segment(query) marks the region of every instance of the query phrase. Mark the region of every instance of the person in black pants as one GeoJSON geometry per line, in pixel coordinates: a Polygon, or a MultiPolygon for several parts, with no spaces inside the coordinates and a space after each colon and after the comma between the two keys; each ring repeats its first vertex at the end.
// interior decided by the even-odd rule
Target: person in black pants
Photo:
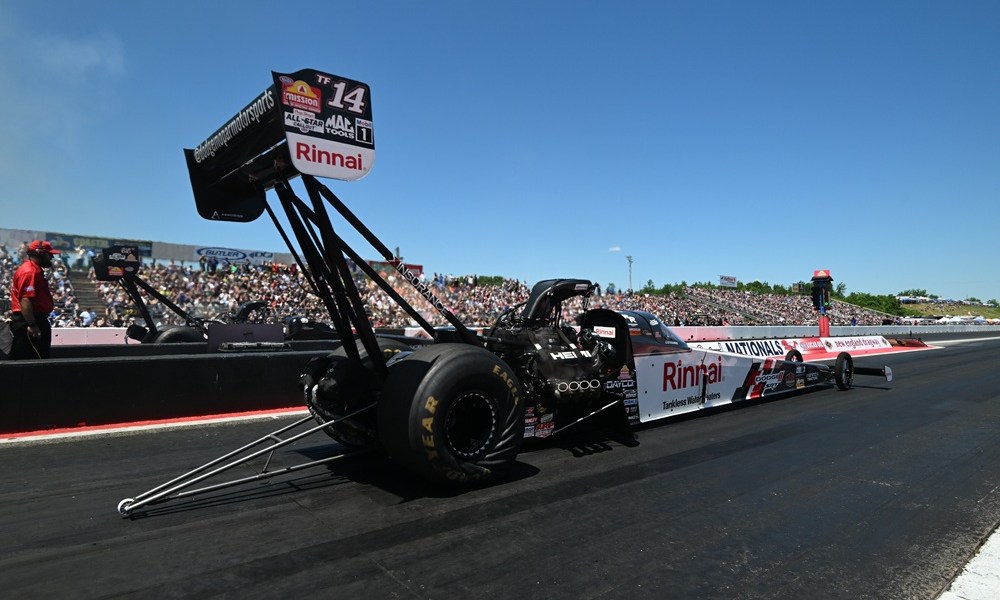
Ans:
{"type": "Polygon", "coordinates": [[[52,333],[48,317],[53,309],[53,300],[44,269],[51,267],[53,255],[60,253],[46,241],[35,240],[28,244],[26,258],[14,274],[11,287],[12,328],[13,340],[10,359],[35,359],[48,358],[50,354],[52,333]]]}

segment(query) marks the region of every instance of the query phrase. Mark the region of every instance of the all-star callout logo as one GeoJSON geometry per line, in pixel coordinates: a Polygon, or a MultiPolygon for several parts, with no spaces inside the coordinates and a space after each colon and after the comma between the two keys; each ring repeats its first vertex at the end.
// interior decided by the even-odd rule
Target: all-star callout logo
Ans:
{"type": "Polygon", "coordinates": [[[299,80],[292,80],[291,78],[282,76],[280,80],[282,87],[282,103],[291,107],[310,111],[314,113],[319,113],[322,109],[322,93],[320,89],[312,87],[306,82],[299,80]]]}

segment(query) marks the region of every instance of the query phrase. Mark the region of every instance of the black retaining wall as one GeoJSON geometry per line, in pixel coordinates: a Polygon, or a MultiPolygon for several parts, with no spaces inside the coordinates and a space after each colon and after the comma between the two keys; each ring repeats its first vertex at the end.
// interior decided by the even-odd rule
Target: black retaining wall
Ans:
{"type": "Polygon", "coordinates": [[[326,355],[336,347],[336,342],[295,342],[293,350],[207,354],[204,344],[186,344],[53,347],[53,359],[42,361],[0,361],[0,433],[128,422],[304,406],[301,393],[296,384],[299,375],[311,357],[326,355]]]}

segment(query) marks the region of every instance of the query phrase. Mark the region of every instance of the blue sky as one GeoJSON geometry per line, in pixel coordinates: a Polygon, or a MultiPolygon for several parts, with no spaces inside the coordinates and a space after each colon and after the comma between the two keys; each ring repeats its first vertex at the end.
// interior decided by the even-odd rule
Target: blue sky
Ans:
{"type": "MultiPolygon", "coordinates": [[[[625,2],[234,2],[28,2],[0,0],[0,128],[1,226],[191,244],[283,251],[282,241],[266,218],[247,224],[209,222],[196,213],[181,149],[199,144],[269,84],[271,72],[314,68],[366,82],[372,89],[377,162],[361,182],[326,182],[388,245],[430,272],[500,274],[526,279],[580,277],[627,287],[631,255],[633,285],[719,280],[719,274],[788,285],[826,267],[850,291],[893,293],[917,287],[945,297],[1000,299],[996,234],[1000,210],[1000,2],[985,2],[625,2]]],[[[359,242],[362,256],[377,257],[359,242]]]]}

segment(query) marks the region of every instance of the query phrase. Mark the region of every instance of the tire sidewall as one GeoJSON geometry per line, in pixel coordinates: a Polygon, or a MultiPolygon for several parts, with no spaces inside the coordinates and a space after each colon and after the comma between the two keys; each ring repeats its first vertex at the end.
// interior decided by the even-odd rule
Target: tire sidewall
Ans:
{"type": "Polygon", "coordinates": [[[853,386],[853,358],[848,354],[842,352],[837,356],[834,367],[834,373],[836,386],[841,390],[846,390],[853,386]]]}
{"type": "Polygon", "coordinates": [[[785,354],[784,360],[790,362],[803,362],[803,357],[800,351],[796,349],[791,349],[785,354]]]}
{"type": "MultiPolygon", "coordinates": [[[[309,377],[304,390],[306,405],[317,424],[323,425],[338,419],[337,415],[321,404],[312,400],[309,395],[309,387],[319,383],[333,372],[335,361],[347,361],[347,350],[342,345],[324,358],[321,368],[315,369],[317,373],[304,373],[303,377],[309,377]]],[[[373,446],[375,441],[363,432],[358,430],[349,423],[337,423],[323,430],[329,437],[349,447],[360,448],[373,446]]],[[[411,347],[397,339],[378,337],[378,346],[387,361],[401,352],[408,351],[411,347]]],[[[360,368],[366,372],[369,379],[375,378],[372,362],[360,340],[355,340],[360,356],[360,368]]],[[[345,407],[349,413],[360,406],[352,405],[345,407]]],[[[359,400],[364,404],[363,394],[359,393],[359,400]]]]}
{"type": "MultiPolygon", "coordinates": [[[[405,436],[405,447],[400,447],[397,440],[386,440],[387,449],[399,461],[430,480],[446,484],[465,485],[487,482],[505,473],[516,457],[523,439],[524,425],[524,403],[520,384],[508,366],[498,357],[482,348],[460,344],[440,344],[418,351],[400,363],[412,360],[430,361],[429,366],[414,390],[410,393],[398,388],[387,393],[398,397],[394,400],[383,395],[382,400],[397,404],[386,409],[406,411],[405,432],[400,430],[401,422],[384,433],[388,435],[405,436]],[[448,416],[458,400],[468,394],[479,396],[489,404],[493,418],[491,436],[482,453],[472,460],[456,453],[449,443],[446,429],[448,416]],[[409,409],[398,405],[400,396],[409,396],[409,409]]],[[[380,414],[380,434],[383,421],[380,414]]]]}

